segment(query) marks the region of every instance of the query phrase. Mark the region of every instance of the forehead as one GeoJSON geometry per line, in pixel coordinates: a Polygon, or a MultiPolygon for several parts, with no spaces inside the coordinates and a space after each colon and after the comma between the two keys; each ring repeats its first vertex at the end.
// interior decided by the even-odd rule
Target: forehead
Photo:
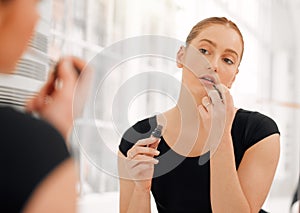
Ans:
{"type": "Polygon", "coordinates": [[[213,24],[201,30],[197,37],[190,43],[197,46],[201,40],[206,39],[211,41],[217,44],[218,47],[224,49],[232,49],[238,53],[240,56],[242,52],[242,43],[240,35],[232,28],[231,27],[218,24],[213,24]]]}

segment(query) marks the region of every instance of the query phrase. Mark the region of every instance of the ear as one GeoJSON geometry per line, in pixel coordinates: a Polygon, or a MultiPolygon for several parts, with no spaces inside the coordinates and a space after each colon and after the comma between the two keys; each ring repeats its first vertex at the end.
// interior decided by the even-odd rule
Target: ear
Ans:
{"type": "Polygon", "coordinates": [[[237,69],[231,81],[232,82],[228,82],[230,83],[226,86],[230,89],[232,85],[236,78],[236,76],[239,72],[239,69],[237,69]]]}
{"type": "Polygon", "coordinates": [[[183,58],[185,51],[185,47],[183,46],[181,46],[178,51],[177,54],[176,59],[177,67],[179,68],[183,68],[183,58]]]}

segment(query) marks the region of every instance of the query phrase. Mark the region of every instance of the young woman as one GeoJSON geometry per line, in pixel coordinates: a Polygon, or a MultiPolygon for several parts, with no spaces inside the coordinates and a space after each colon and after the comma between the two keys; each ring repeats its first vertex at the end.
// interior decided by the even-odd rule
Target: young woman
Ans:
{"type": "Polygon", "coordinates": [[[236,25],[225,18],[212,17],[201,21],[194,26],[187,38],[185,47],[181,47],[177,54],[177,66],[182,69],[182,86],[177,105],[173,108],[161,114],[138,122],[124,134],[119,147],[120,203],[120,212],[150,212],[150,190],[153,195],[159,212],[228,212],[232,213],[237,212],[259,212],[269,191],[276,169],[280,152],[279,131],[275,122],[265,115],[255,112],[235,108],[229,90],[238,72],[238,68],[242,58],[244,47],[242,34],[236,25]],[[197,68],[197,58],[193,52],[195,48],[209,62],[210,66],[206,71],[200,72],[197,68]],[[162,137],[158,139],[149,136],[158,124],[163,125],[162,137]]]}
{"type": "MultiPolygon", "coordinates": [[[[72,125],[72,98],[77,79],[73,66],[74,65],[82,69],[85,63],[79,59],[69,58],[60,63],[57,74],[57,78],[63,82],[62,88],[55,88],[54,83],[54,76],[51,76],[46,84],[38,95],[28,105],[28,110],[37,112],[43,120],[37,119],[28,114],[21,113],[8,107],[0,106],[0,125],[1,139],[0,160],[1,164],[0,187],[0,212],[28,212],[32,213],[49,212],[76,212],[76,185],[77,179],[73,161],[68,152],[65,140],[72,125]]],[[[0,73],[11,73],[20,57],[25,49],[32,35],[39,16],[37,9],[39,0],[0,0],[0,73]]]]}

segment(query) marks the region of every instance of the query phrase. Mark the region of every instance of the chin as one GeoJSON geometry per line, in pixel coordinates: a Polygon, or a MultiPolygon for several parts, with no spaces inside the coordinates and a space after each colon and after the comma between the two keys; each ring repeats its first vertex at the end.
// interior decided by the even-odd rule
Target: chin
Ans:
{"type": "Polygon", "coordinates": [[[198,87],[197,90],[197,95],[198,97],[202,97],[203,99],[203,97],[208,95],[207,90],[203,85],[202,85],[198,87]]]}

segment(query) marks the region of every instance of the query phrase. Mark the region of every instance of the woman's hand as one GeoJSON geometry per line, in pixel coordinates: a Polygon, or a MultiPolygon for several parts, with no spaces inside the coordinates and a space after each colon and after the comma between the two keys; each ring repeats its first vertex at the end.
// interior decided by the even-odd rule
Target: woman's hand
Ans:
{"type": "Polygon", "coordinates": [[[158,160],[153,157],[158,156],[160,152],[156,149],[161,139],[153,138],[155,137],[151,137],[145,139],[139,140],[127,153],[126,163],[127,171],[133,181],[135,181],[135,187],[139,189],[144,190],[150,191],[151,187],[152,179],[154,171],[154,165],[158,163],[158,160]]]}
{"type": "Polygon", "coordinates": [[[222,84],[218,85],[220,86],[215,86],[215,89],[210,91],[208,95],[211,101],[212,105],[208,107],[208,111],[213,111],[212,116],[213,114],[213,119],[219,119],[219,122],[221,121],[224,117],[224,121],[222,120],[222,123],[224,122],[224,133],[231,133],[232,124],[235,116],[236,110],[234,106],[233,99],[228,88],[222,84]]]}
{"type": "Polygon", "coordinates": [[[202,104],[198,107],[202,124],[204,128],[205,134],[207,139],[203,150],[205,152],[210,151],[212,155],[216,150],[222,140],[222,137],[226,135],[230,135],[231,131],[232,125],[236,111],[233,104],[233,100],[231,95],[228,89],[223,85],[217,86],[213,89],[208,90],[208,98],[207,96],[202,99],[202,104]]]}
{"type": "Polygon", "coordinates": [[[72,57],[68,57],[60,60],[56,71],[51,73],[46,83],[39,92],[36,97],[28,101],[26,108],[28,112],[34,112],[50,123],[59,130],[66,140],[69,130],[71,129],[73,122],[72,108],[73,104],[73,96],[79,75],[77,70],[81,71],[85,67],[86,63],[80,59],[72,57]]]}

